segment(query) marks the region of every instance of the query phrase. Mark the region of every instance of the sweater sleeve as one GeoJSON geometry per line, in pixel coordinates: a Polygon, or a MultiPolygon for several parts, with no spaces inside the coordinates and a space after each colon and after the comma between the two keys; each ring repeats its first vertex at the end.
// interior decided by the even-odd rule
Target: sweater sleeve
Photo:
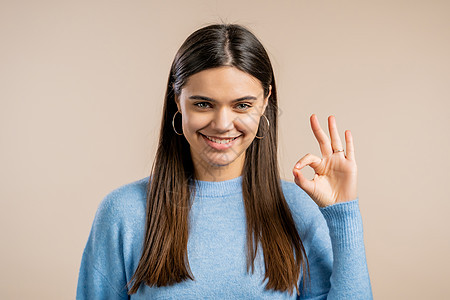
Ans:
{"type": "MultiPolygon", "coordinates": [[[[312,244],[311,255],[308,257],[310,269],[311,281],[307,283],[307,292],[299,298],[302,299],[373,299],[371,285],[367,266],[363,236],[362,220],[359,208],[359,198],[345,203],[339,203],[319,209],[326,221],[329,231],[329,237],[314,237],[314,241],[320,241],[312,244]],[[327,242],[319,242],[331,239],[331,250],[327,242]]],[[[326,231],[319,231],[315,234],[322,234],[326,231]]]]}
{"type": "Polygon", "coordinates": [[[126,277],[121,246],[122,227],[120,217],[121,215],[115,204],[114,198],[111,193],[101,202],[95,216],[88,240],[83,253],[79,273],[76,300],[93,299],[129,299],[126,287],[126,277]]]}

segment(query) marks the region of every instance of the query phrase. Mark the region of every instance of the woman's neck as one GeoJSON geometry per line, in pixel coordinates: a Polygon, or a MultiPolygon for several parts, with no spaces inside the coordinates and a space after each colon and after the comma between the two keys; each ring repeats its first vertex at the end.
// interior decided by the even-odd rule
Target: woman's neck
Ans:
{"type": "Polygon", "coordinates": [[[242,172],[245,159],[244,158],[245,155],[241,155],[241,156],[231,163],[225,166],[219,166],[207,165],[203,163],[199,163],[195,164],[195,176],[197,180],[206,181],[223,181],[233,179],[238,177],[242,175],[242,172]]]}

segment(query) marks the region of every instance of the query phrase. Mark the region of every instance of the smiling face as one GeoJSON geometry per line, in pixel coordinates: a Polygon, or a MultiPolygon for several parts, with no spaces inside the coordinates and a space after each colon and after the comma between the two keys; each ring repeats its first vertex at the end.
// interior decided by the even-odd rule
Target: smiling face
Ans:
{"type": "Polygon", "coordinates": [[[253,141],[258,130],[260,119],[268,103],[269,94],[265,99],[262,84],[254,77],[233,67],[226,66],[202,71],[189,77],[180,94],[174,98],[182,115],[182,128],[184,136],[189,143],[197,179],[208,181],[219,181],[231,179],[241,175],[245,157],[245,151],[253,141]]]}

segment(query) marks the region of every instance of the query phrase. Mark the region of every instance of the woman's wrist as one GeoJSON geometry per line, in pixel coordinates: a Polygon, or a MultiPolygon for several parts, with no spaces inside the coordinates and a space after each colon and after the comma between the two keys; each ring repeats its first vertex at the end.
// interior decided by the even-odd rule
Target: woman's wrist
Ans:
{"type": "Polygon", "coordinates": [[[357,247],[363,245],[363,228],[362,219],[359,208],[359,198],[357,197],[356,199],[346,202],[334,204],[320,209],[327,223],[333,247],[340,249],[347,249],[357,247]]]}

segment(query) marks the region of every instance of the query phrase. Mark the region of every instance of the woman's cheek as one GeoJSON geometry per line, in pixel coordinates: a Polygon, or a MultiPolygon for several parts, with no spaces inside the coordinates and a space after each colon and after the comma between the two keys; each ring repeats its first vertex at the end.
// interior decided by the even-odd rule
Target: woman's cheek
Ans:
{"type": "Polygon", "coordinates": [[[258,122],[258,116],[251,115],[249,114],[239,118],[240,122],[239,128],[240,127],[244,130],[241,130],[247,134],[249,134],[256,135],[258,128],[259,123],[258,122]]]}
{"type": "Polygon", "coordinates": [[[183,122],[185,127],[186,127],[189,132],[194,132],[200,129],[205,127],[208,123],[208,117],[203,114],[189,113],[184,116],[183,122]]]}

